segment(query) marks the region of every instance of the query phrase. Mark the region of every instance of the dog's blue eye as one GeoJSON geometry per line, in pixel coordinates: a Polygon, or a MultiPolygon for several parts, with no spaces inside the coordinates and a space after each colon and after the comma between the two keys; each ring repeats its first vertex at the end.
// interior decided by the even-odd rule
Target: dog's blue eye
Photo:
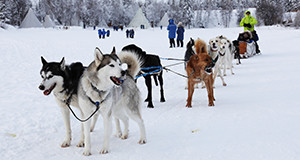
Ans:
{"type": "Polygon", "coordinates": [[[48,78],[49,79],[53,77],[53,75],[49,75],[48,78]]]}
{"type": "Polygon", "coordinates": [[[108,66],[113,67],[115,66],[112,64],[108,66]]]}

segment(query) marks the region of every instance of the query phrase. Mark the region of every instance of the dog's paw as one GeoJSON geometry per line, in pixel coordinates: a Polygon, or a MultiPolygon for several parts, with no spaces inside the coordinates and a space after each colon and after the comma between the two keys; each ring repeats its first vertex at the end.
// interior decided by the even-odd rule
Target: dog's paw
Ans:
{"type": "Polygon", "coordinates": [[[65,148],[70,146],[71,140],[65,140],[61,145],[62,148],[65,148]]]}
{"type": "Polygon", "coordinates": [[[120,138],[124,140],[128,138],[128,134],[125,134],[120,137],[120,138]]]}
{"type": "Polygon", "coordinates": [[[208,105],[209,107],[213,107],[214,105],[214,103],[209,103],[208,105]]]}
{"type": "Polygon", "coordinates": [[[227,86],[227,84],[225,83],[223,83],[223,86],[227,86]]]}
{"type": "Polygon", "coordinates": [[[140,139],[138,143],[141,144],[146,144],[146,139],[140,139]]]}
{"type": "Polygon", "coordinates": [[[116,132],[115,135],[115,137],[121,138],[122,136],[122,132],[116,132]]]}
{"type": "Polygon", "coordinates": [[[108,149],[104,148],[102,148],[99,153],[102,154],[107,154],[109,152],[108,149]]]}
{"type": "Polygon", "coordinates": [[[186,107],[188,108],[192,108],[192,105],[191,104],[187,104],[186,107]]]}
{"type": "Polygon", "coordinates": [[[85,150],[83,153],[84,156],[90,156],[91,154],[90,150],[85,150]]]}
{"type": "Polygon", "coordinates": [[[82,140],[75,146],[80,147],[84,147],[85,145],[84,146],[84,141],[82,140]]]}

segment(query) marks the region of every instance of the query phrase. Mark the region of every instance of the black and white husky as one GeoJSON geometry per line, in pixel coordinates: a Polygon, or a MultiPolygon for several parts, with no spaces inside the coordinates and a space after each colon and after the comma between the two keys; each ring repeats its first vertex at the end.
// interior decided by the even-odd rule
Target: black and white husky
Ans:
{"type": "MultiPolygon", "coordinates": [[[[123,51],[117,55],[114,47],[111,54],[103,54],[97,47],[95,50],[95,59],[85,70],[80,80],[78,90],[78,100],[80,109],[82,113],[82,118],[85,119],[89,117],[95,110],[98,106],[103,119],[104,127],[104,139],[102,148],[100,152],[102,154],[108,153],[109,149],[109,142],[112,126],[111,120],[113,115],[115,118],[117,135],[122,139],[126,139],[128,136],[128,117],[137,122],[140,130],[140,138],[138,143],[142,144],[146,143],[146,136],[144,124],[140,111],[141,99],[139,90],[136,85],[134,79],[139,71],[141,63],[138,58],[133,52],[123,51]],[[120,128],[119,118],[124,124],[124,129],[123,134],[120,128]],[[125,62],[128,65],[124,65],[125,62]]],[[[84,123],[84,143],[81,145],[84,146],[84,150],[83,154],[87,156],[92,154],[91,153],[90,132],[91,120],[89,120],[84,123]]]]}
{"type": "MultiPolygon", "coordinates": [[[[80,78],[84,71],[83,65],[79,62],[73,63],[70,65],[65,65],[65,61],[63,57],[60,62],[48,62],[41,56],[42,68],[40,73],[42,80],[41,84],[39,85],[39,89],[42,90],[44,95],[49,96],[53,91],[57,104],[60,106],[63,117],[66,130],[66,137],[60,147],[66,147],[70,146],[71,140],[70,112],[69,107],[68,109],[67,103],[75,107],[79,108],[78,101],[78,86],[80,78]]],[[[83,127],[82,125],[81,139],[78,146],[83,143],[83,127]]],[[[95,125],[98,116],[97,113],[94,117],[93,126],[95,125]]],[[[92,131],[94,127],[90,129],[92,131]]]]}

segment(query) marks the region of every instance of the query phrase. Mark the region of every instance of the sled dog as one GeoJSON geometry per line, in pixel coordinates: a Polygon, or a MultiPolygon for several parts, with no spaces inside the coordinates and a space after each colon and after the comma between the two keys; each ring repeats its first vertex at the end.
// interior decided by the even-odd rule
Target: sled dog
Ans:
{"type": "Polygon", "coordinates": [[[232,62],[234,58],[233,51],[233,46],[231,42],[231,41],[226,38],[222,38],[220,41],[220,47],[219,51],[220,59],[221,66],[223,67],[223,76],[226,76],[226,69],[230,69],[232,75],[234,75],[232,62]]]}
{"type": "Polygon", "coordinates": [[[212,69],[215,65],[215,61],[217,61],[218,57],[217,55],[217,58],[213,60],[208,54],[207,50],[207,46],[205,42],[199,39],[195,41],[195,45],[196,55],[191,56],[189,61],[188,61],[186,70],[188,77],[189,75],[188,84],[188,95],[186,107],[192,107],[192,98],[194,91],[194,85],[203,81],[204,81],[208,94],[209,104],[207,105],[211,106],[215,106],[213,101],[215,100],[213,92],[213,82],[212,69]]]}
{"type": "MultiPolygon", "coordinates": [[[[217,57],[221,57],[221,55],[219,55],[220,47],[220,42],[221,40],[219,35],[218,37],[210,39],[209,42],[208,52],[210,56],[214,59],[217,57]]],[[[213,86],[215,86],[215,81],[217,76],[219,76],[220,77],[222,81],[222,85],[224,86],[228,85],[225,82],[225,81],[221,72],[221,60],[224,60],[220,58],[219,58],[217,62],[215,64],[213,78],[213,86]]]]}
{"type": "Polygon", "coordinates": [[[158,55],[150,54],[148,54],[139,47],[133,44],[131,44],[122,48],[122,51],[130,51],[135,53],[138,55],[139,59],[141,59],[143,63],[141,66],[142,69],[141,69],[139,73],[139,75],[145,74],[148,73],[152,73],[144,76],[142,77],[144,77],[146,86],[147,86],[148,94],[147,99],[146,97],[145,102],[148,102],[147,108],[154,108],[154,106],[152,100],[152,86],[151,77],[153,77],[156,86],[158,86],[158,82],[159,82],[160,86],[160,93],[161,97],[160,98],[160,102],[165,102],[163,84],[163,69],[159,69],[155,67],[162,67],[162,65],[160,59],[158,55]],[[143,69],[144,68],[150,68],[153,67],[155,68],[149,69],[143,69]]]}
{"type": "MultiPolygon", "coordinates": [[[[195,43],[194,39],[190,38],[190,40],[187,44],[186,46],[186,50],[184,58],[184,70],[186,70],[186,66],[188,61],[189,61],[190,57],[196,54],[195,51],[195,43]]],[[[188,80],[185,82],[187,82],[185,88],[186,89],[188,89],[188,80]]],[[[194,87],[195,88],[199,88],[198,85],[198,83],[196,83],[194,87]]],[[[203,88],[205,87],[203,83],[202,82],[203,88]]]]}
{"type": "MultiPolygon", "coordinates": [[[[66,129],[66,137],[60,147],[69,147],[71,142],[71,133],[70,116],[70,112],[67,103],[73,106],[78,108],[78,86],[80,78],[84,70],[83,64],[79,62],[73,63],[70,65],[65,65],[65,61],[63,57],[60,62],[48,62],[41,56],[42,68],[40,73],[42,80],[41,84],[39,85],[39,89],[42,90],[44,95],[48,96],[53,92],[57,103],[60,107],[64,121],[66,129]]],[[[97,113],[94,117],[92,126],[94,126],[98,116],[97,113]]],[[[83,128],[82,126],[81,135],[81,139],[79,143],[83,142],[83,128]]],[[[91,131],[92,131],[94,127],[91,127],[91,131]]]]}
{"type": "MultiPolygon", "coordinates": [[[[146,136],[144,124],[141,114],[140,106],[141,102],[140,93],[135,83],[134,79],[140,69],[140,65],[141,63],[138,58],[133,52],[123,51],[118,55],[116,53],[114,47],[111,54],[104,54],[96,47],[94,55],[94,60],[85,70],[80,80],[78,90],[78,98],[79,106],[82,112],[82,118],[85,119],[91,115],[98,106],[103,119],[104,129],[104,139],[102,148],[100,151],[101,154],[106,154],[109,150],[109,142],[112,126],[111,120],[113,115],[116,123],[116,130],[117,134],[120,138],[125,139],[128,137],[128,117],[137,122],[140,130],[140,138],[138,142],[140,144],[146,144],[146,136]],[[120,126],[119,119],[123,121],[124,125],[124,130],[122,133],[120,126]]],[[[84,129],[84,143],[80,146],[84,146],[84,150],[83,154],[87,156],[91,155],[90,130],[91,119],[83,123],[84,129]]]]}

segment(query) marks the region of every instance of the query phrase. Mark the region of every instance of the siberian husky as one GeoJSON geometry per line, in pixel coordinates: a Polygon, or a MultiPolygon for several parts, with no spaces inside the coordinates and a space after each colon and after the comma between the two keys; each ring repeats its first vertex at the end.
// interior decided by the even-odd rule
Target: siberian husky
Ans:
{"type": "MultiPolygon", "coordinates": [[[[70,117],[70,113],[68,105],[71,105],[78,108],[78,97],[77,91],[80,78],[84,70],[83,64],[79,62],[73,63],[70,65],[65,65],[65,61],[63,57],[60,62],[47,62],[42,56],[41,58],[42,64],[42,68],[40,72],[41,78],[43,79],[40,85],[39,84],[39,89],[42,90],[44,95],[49,96],[53,91],[57,104],[60,106],[63,117],[66,130],[66,137],[60,147],[66,147],[70,146],[71,142],[71,134],[70,117]]],[[[97,113],[94,117],[93,124],[91,130],[92,131],[98,116],[97,113]]],[[[82,125],[81,135],[81,139],[78,146],[83,142],[83,127],[82,125]]]]}
{"type": "MultiPolygon", "coordinates": [[[[103,118],[104,128],[104,139],[102,148],[100,152],[102,154],[108,153],[109,149],[109,143],[112,121],[111,123],[112,115],[115,117],[117,135],[123,139],[128,138],[128,117],[137,122],[140,130],[140,138],[138,142],[140,144],[146,144],[146,136],[144,124],[141,114],[140,106],[141,102],[140,92],[139,91],[134,80],[135,77],[139,71],[141,63],[138,58],[133,52],[123,51],[118,55],[115,52],[115,47],[111,54],[103,54],[97,47],[94,54],[94,61],[90,64],[84,72],[79,82],[78,95],[79,106],[82,112],[82,118],[85,119],[90,116],[99,105],[99,110],[103,118]],[[120,127],[119,118],[124,122],[124,130],[122,134],[120,127]],[[123,64],[121,64],[126,62],[127,66],[123,64]]],[[[84,146],[84,150],[83,154],[87,156],[91,155],[90,130],[91,119],[84,123],[84,141],[81,146],[84,146]]]]}

